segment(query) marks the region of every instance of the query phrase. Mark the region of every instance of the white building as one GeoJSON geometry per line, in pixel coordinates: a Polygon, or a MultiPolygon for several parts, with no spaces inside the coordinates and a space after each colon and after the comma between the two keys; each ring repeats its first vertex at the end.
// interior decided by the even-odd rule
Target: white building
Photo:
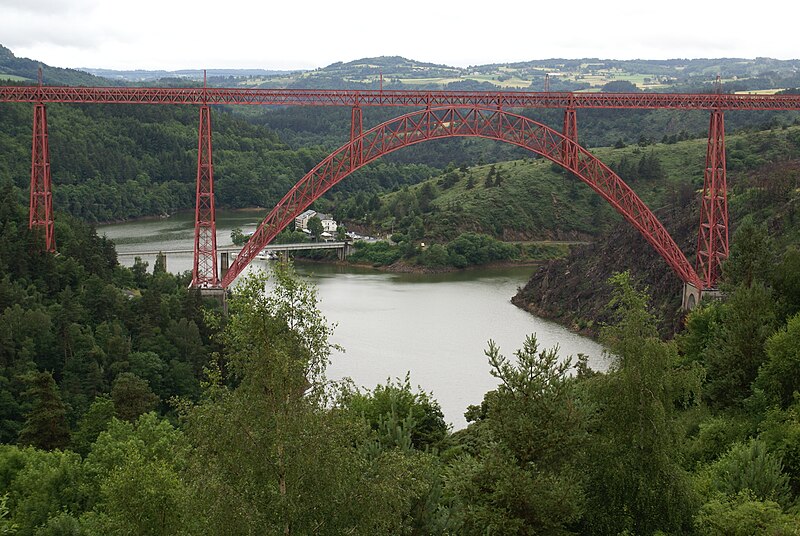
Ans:
{"type": "Polygon", "coordinates": [[[316,215],[317,215],[316,211],[309,209],[304,212],[295,218],[295,229],[299,231],[307,229],[308,220],[316,215]]]}
{"type": "Polygon", "coordinates": [[[309,209],[304,212],[295,218],[295,229],[301,231],[307,230],[308,222],[311,218],[315,216],[319,218],[323,227],[323,231],[330,233],[336,233],[338,226],[337,222],[329,215],[321,213],[317,213],[316,211],[309,209]]]}
{"type": "Polygon", "coordinates": [[[332,216],[320,213],[318,213],[317,216],[321,221],[323,228],[324,232],[335,233],[338,227],[337,223],[332,216]]]}

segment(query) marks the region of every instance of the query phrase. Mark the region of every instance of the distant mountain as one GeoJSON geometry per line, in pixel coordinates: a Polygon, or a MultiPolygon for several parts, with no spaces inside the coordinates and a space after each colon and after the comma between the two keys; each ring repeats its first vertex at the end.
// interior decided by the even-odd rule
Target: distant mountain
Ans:
{"type": "Polygon", "coordinates": [[[376,89],[383,80],[383,88],[400,89],[516,90],[588,91],[613,90],[613,85],[606,89],[607,84],[629,83],[642,91],[710,91],[716,89],[716,82],[719,75],[722,92],[745,91],[775,92],[800,86],[800,60],[777,60],[769,58],[744,59],[740,58],[705,59],[631,60],[614,60],[593,58],[573,59],[556,58],[513,63],[499,63],[473,66],[462,68],[422,62],[398,56],[384,56],[336,63],[310,71],[251,78],[239,81],[243,85],[258,85],[262,87],[376,89]]]}
{"type": "Polygon", "coordinates": [[[0,85],[6,81],[25,83],[38,83],[38,71],[41,66],[43,73],[43,83],[50,85],[96,86],[106,86],[112,84],[109,80],[75,69],[67,69],[52,67],[40,62],[26,58],[18,58],[7,48],[0,44],[0,85]]]}
{"type": "MultiPolygon", "coordinates": [[[[414,60],[399,56],[380,56],[335,63],[312,70],[285,71],[265,69],[207,69],[208,83],[215,86],[315,89],[376,89],[381,86],[387,89],[453,90],[610,91],[633,90],[671,92],[705,92],[709,91],[774,93],[800,87],[800,60],[725,58],[646,60],[620,60],[593,58],[570,59],[556,58],[510,63],[494,63],[463,68],[414,60]]],[[[139,84],[146,85],[194,85],[203,80],[203,69],[163,70],[118,70],[101,68],[63,69],[44,66],[44,83],[79,85],[139,84]]],[[[0,78],[23,83],[36,82],[39,63],[29,59],[15,57],[11,51],[0,45],[0,78]]]]}
{"type": "MultiPolygon", "coordinates": [[[[172,71],[160,70],[120,70],[97,68],[81,68],[81,70],[104,78],[129,82],[145,82],[168,78],[188,79],[197,81],[203,80],[204,70],[200,69],[185,69],[172,71]]],[[[209,69],[205,71],[209,79],[216,78],[243,78],[260,77],[303,72],[301,71],[288,71],[257,69],[209,69]]]]}

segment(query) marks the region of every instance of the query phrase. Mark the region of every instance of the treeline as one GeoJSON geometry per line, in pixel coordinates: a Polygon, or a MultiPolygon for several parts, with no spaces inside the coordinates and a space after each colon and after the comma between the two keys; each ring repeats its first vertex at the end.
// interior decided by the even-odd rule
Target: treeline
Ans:
{"type": "Polygon", "coordinates": [[[149,274],[146,263],[138,262],[130,269],[119,266],[112,242],[97,236],[91,227],[67,215],[59,213],[56,224],[58,256],[39,253],[39,238],[29,231],[26,210],[16,204],[16,194],[10,184],[3,188],[0,209],[0,386],[0,441],[11,444],[22,438],[23,443],[52,448],[69,447],[82,452],[94,438],[85,419],[98,396],[110,398],[118,415],[136,416],[150,410],[169,411],[168,401],[172,396],[199,396],[203,369],[212,350],[210,330],[205,321],[198,295],[187,292],[188,274],[175,278],[158,265],[149,274]]]}
{"type": "MultiPolygon", "coordinates": [[[[231,297],[229,315],[203,314],[210,341],[190,351],[193,363],[202,364],[205,381],[198,391],[182,392],[162,406],[146,381],[133,372],[120,372],[110,393],[99,391],[72,426],[65,402],[70,382],[59,384],[36,356],[48,349],[33,336],[25,346],[34,361],[21,376],[29,403],[16,438],[0,448],[0,531],[18,535],[171,534],[416,534],[420,535],[645,534],[797,534],[800,481],[798,389],[800,378],[800,284],[762,277],[770,242],[762,229],[753,223],[738,233],[725,271],[726,299],[705,304],[689,316],[686,332],[670,343],[660,339],[645,296],[626,273],[612,277],[611,322],[600,333],[613,364],[605,374],[590,370],[583,356],[565,360],[556,349],[541,349],[533,335],[510,357],[489,340],[485,354],[498,386],[465,413],[470,424],[458,433],[448,430],[437,402],[405,378],[364,390],[326,380],[324,372],[332,351],[331,328],[317,310],[315,290],[282,268],[271,278],[249,276],[231,297]]],[[[168,275],[146,275],[142,295],[124,299],[143,307],[152,287],[168,275]]],[[[187,290],[181,289],[160,301],[162,310],[187,290]]],[[[161,345],[171,338],[154,328],[161,345]]],[[[788,264],[781,274],[798,274],[788,264]]]]}
{"type": "MultiPolygon", "coordinates": [[[[531,339],[510,359],[490,342],[486,354],[500,386],[467,412],[469,427],[455,433],[448,431],[436,401],[412,388],[408,379],[363,391],[325,381],[330,328],[318,314],[314,290],[280,270],[268,295],[263,278],[251,278],[233,295],[228,318],[202,312],[197,296],[157,265],[151,275],[140,262],[131,270],[117,266],[113,245],[78,222],[59,220],[60,256],[37,254],[24,215],[8,185],[0,209],[1,256],[2,423],[0,529],[15,534],[235,534],[256,532],[386,534],[666,533],[671,534],[793,534],[798,526],[797,501],[800,479],[796,391],[799,385],[800,254],[795,250],[776,262],[766,230],[751,222],[739,227],[725,271],[726,300],[707,303],[688,317],[686,332],[671,342],[660,341],[644,296],[625,274],[614,277],[610,323],[601,336],[614,361],[607,374],[590,371],[581,357],[571,364],[531,339]]],[[[480,254],[457,240],[459,255],[480,254]]]]}
{"type": "MultiPolygon", "coordinates": [[[[54,206],[88,222],[117,220],[169,213],[193,207],[197,164],[197,110],[191,107],[103,106],[47,105],[54,206]]],[[[218,206],[236,208],[274,205],[292,186],[329,153],[329,148],[316,146],[293,149],[282,143],[272,131],[228,112],[215,110],[212,116],[215,192],[218,206]]],[[[22,190],[30,181],[30,134],[31,112],[29,106],[4,104],[0,116],[0,150],[9,157],[0,162],[0,181],[13,181],[22,190]]],[[[344,190],[383,191],[420,181],[436,174],[437,170],[429,166],[382,162],[354,174],[343,186],[344,190]]]]}
{"type": "Polygon", "coordinates": [[[561,257],[568,251],[568,246],[559,244],[537,243],[524,244],[503,242],[485,234],[466,232],[445,244],[438,243],[426,244],[407,239],[401,234],[394,234],[391,241],[367,242],[359,241],[355,242],[353,251],[347,260],[352,263],[361,264],[368,264],[375,267],[390,266],[400,261],[406,265],[417,266],[430,270],[455,269],[506,262],[539,261],[561,257]]]}
{"type": "MultiPolygon", "coordinates": [[[[26,84],[38,82],[39,69],[42,68],[42,80],[45,85],[68,85],[101,86],[112,85],[111,81],[105,78],[94,76],[84,71],[73,69],[67,69],[52,67],[28,58],[17,58],[12,51],[0,44],[0,74],[11,75],[13,80],[25,79],[26,84]]],[[[13,85],[14,81],[2,80],[2,85],[13,85]]]]}

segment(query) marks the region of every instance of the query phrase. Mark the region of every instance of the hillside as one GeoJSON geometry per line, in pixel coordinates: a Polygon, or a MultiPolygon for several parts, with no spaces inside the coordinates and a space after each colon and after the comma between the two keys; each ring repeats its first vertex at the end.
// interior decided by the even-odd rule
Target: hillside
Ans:
{"type": "MultiPolygon", "coordinates": [[[[459,233],[469,231],[484,233],[506,240],[574,239],[599,235],[620,218],[586,185],[547,160],[528,152],[527,158],[497,163],[456,167],[451,164],[442,175],[375,199],[339,196],[334,198],[333,209],[344,218],[366,215],[376,229],[402,231],[408,228],[416,217],[421,217],[424,225],[424,239],[430,241],[449,240],[459,233]]],[[[595,148],[591,151],[620,175],[650,207],[663,207],[684,205],[702,187],[706,140],[667,138],[666,142],[595,148]]],[[[765,164],[800,157],[800,126],[734,134],[727,136],[729,180],[734,187],[765,164]]]]}
{"type": "MultiPolygon", "coordinates": [[[[460,67],[437,64],[396,56],[380,56],[338,62],[311,70],[273,70],[267,65],[243,69],[229,69],[211,68],[207,70],[210,84],[224,86],[291,88],[337,88],[377,89],[383,81],[384,89],[514,90],[551,91],[621,91],[700,92],[716,90],[716,81],[719,76],[723,92],[751,91],[773,92],[800,87],[800,60],[778,60],[770,58],[729,58],[638,60],[621,60],[592,58],[570,59],[561,58],[541,59],[512,63],[498,63],[460,67]]],[[[166,79],[173,83],[191,84],[203,80],[203,69],[183,69],[171,71],[141,69],[133,70],[117,70],[110,68],[60,69],[44,66],[46,84],[105,85],[110,83],[163,84],[166,79]]],[[[0,45],[0,76],[12,81],[29,82],[37,80],[38,61],[14,57],[12,52],[0,45]]]]}
{"type": "Polygon", "coordinates": [[[385,89],[455,89],[474,90],[481,89],[526,90],[541,91],[545,89],[545,79],[552,91],[596,91],[608,84],[624,87],[628,84],[634,89],[656,91],[710,91],[719,75],[723,91],[776,91],[800,86],[800,60],[776,60],[768,58],[745,59],[737,58],[711,59],[623,60],[590,58],[576,59],[546,59],[515,63],[493,64],[460,67],[432,64],[400,57],[377,57],[336,63],[315,70],[258,77],[244,77],[241,84],[265,87],[327,88],[377,88],[382,77],[385,89]]]}
{"type": "MultiPolygon", "coordinates": [[[[536,270],[528,282],[511,300],[516,305],[539,316],[552,319],[576,329],[596,335],[601,325],[610,321],[607,305],[612,289],[604,283],[615,272],[629,270],[635,279],[648,288],[662,333],[670,336],[683,328],[684,315],[679,311],[681,282],[666,264],[634,229],[625,222],[619,222],[590,245],[575,247],[566,258],[550,261],[536,270]]],[[[773,240],[769,252],[771,259],[761,259],[768,269],[781,262],[786,251],[800,247],[800,223],[797,212],[800,201],[800,129],[795,128],[757,132],[728,139],[730,232],[732,239],[738,226],[747,219],[763,225],[773,240]]],[[[676,198],[657,205],[656,213],[694,265],[697,244],[697,225],[699,213],[696,190],[685,190],[676,198]]]]}
{"type": "Polygon", "coordinates": [[[80,70],[52,67],[31,59],[16,57],[12,51],[0,44],[0,85],[9,82],[27,84],[38,83],[38,69],[42,68],[43,83],[49,85],[99,86],[106,86],[111,84],[109,80],[88,73],[80,70]]]}
{"type": "MultiPolygon", "coordinates": [[[[452,260],[467,236],[476,248],[503,248],[488,238],[478,240],[473,233],[516,244],[516,250],[502,250],[494,260],[531,260],[567,256],[542,265],[513,300],[515,304],[539,316],[554,319],[573,328],[596,334],[598,326],[608,320],[605,305],[611,297],[605,282],[614,272],[630,270],[636,279],[648,285],[664,334],[673,333],[681,327],[680,296],[681,282],[645,240],[589,187],[544,159],[527,159],[459,168],[451,165],[442,175],[382,196],[336,196],[321,205],[354,226],[365,225],[371,233],[390,235],[399,244],[393,255],[384,250],[357,260],[389,265],[402,257],[425,268],[462,265],[452,260]],[[570,249],[553,249],[553,241],[571,243],[570,249]],[[437,260],[433,260],[432,249],[439,248],[437,260]],[[424,242],[428,249],[417,247],[424,242]]],[[[800,126],[744,133],[727,137],[731,231],[749,214],[776,234],[780,251],[793,244],[800,244],[800,227],[794,219],[800,192],[800,126]]],[[[599,148],[592,151],[604,162],[611,166],[649,205],[694,264],[699,216],[697,196],[702,187],[706,140],[680,140],[667,143],[599,148]]],[[[485,263],[489,258],[477,256],[475,263],[485,263]]]]}

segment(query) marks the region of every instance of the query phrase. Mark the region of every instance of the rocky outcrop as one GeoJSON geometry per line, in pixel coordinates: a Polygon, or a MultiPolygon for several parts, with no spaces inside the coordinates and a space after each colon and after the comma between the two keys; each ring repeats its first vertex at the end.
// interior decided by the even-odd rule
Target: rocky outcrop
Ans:
{"type": "MultiPolygon", "coordinates": [[[[547,262],[536,271],[528,282],[512,299],[513,304],[538,316],[556,321],[584,334],[597,335],[601,326],[611,320],[606,307],[612,293],[607,279],[615,273],[629,270],[635,280],[650,293],[652,310],[660,320],[662,335],[671,336],[682,328],[684,316],[681,309],[682,282],[642,236],[629,224],[620,218],[619,222],[606,234],[591,244],[574,248],[567,257],[547,262]]],[[[658,210],[657,215],[692,261],[696,247],[697,211],[685,206],[658,210]]]]}

